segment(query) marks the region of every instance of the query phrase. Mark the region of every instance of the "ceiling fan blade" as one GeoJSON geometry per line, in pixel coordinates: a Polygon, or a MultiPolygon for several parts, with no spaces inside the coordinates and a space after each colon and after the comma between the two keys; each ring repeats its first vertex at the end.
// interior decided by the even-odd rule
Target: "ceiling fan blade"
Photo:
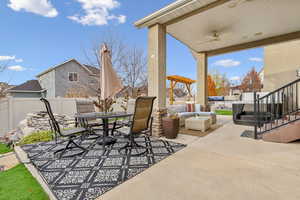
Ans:
{"type": "Polygon", "coordinates": [[[204,44],[214,42],[220,41],[220,38],[213,38],[215,39],[211,39],[204,41],[200,41],[196,43],[198,44],[204,44]]]}

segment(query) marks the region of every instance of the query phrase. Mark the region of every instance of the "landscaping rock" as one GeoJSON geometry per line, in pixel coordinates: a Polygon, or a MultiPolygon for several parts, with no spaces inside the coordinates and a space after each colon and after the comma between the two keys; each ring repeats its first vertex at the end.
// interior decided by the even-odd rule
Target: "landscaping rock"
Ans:
{"type": "MultiPolygon", "coordinates": [[[[6,143],[8,143],[13,142],[14,143],[18,141],[24,137],[29,135],[35,132],[49,130],[51,130],[51,127],[49,123],[50,118],[49,117],[46,111],[41,111],[39,112],[31,113],[27,114],[25,119],[20,122],[17,127],[17,128],[5,134],[5,136],[0,140],[2,140],[6,143]]],[[[63,129],[64,128],[69,128],[74,127],[74,119],[70,118],[69,116],[63,115],[54,114],[55,119],[56,119],[63,129]]]]}

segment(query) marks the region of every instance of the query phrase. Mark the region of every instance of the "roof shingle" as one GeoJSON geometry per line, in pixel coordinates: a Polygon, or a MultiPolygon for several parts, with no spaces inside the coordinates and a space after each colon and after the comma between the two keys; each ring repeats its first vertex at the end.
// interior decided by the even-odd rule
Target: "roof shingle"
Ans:
{"type": "Polygon", "coordinates": [[[42,88],[38,81],[39,80],[30,80],[20,85],[14,87],[9,90],[11,91],[30,91],[37,92],[42,90],[42,88]]]}

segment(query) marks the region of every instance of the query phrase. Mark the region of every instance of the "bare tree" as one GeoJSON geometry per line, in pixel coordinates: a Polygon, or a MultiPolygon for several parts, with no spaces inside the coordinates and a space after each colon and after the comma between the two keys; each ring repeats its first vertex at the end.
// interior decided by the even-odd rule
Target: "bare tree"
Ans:
{"type": "Polygon", "coordinates": [[[101,49],[103,42],[107,45],[111,52],[112,60],[112,64],[114,68],[117,72],[123,82],[124,86],[128,86],[130,90],[130,96],[134,96],[137,92],[137,87],[145,86],[147,85],[146,58],[145,54],[143,50],[136,47],[131,47],[125,44],[119,35],[115,32],[111,31],[108,31],[103,34],[101,39],[97,42],[94,42],[91,51],[84,51],[86,57],[89,64],[97,67],[101,69],[101,49]]]}
{"type": "Polygon", "coordinates": [[[121,61],[120,73],[124,84],[130,88],[130,96],[136,96],[138,87],[144,86],[147,81],[146,70],[146,57],[144,51],[141,49],[136,48],[138,47],[134,47],[132,48],[127,50],[127,53],[121,61]]]}
{"type": "Polygon", "coordinates": [[[111,52],[112,58],[112,64],[117,71],[120,67],[121,66],[121,62],[124,58],[126,54],[126,50],[127,48],[125,44],[123,42],[119,35],[112,31],[108,31],[104,33],[103,32],[101,39],[96,41],[93,41],[92,46],[92,48],[88,50],[85,49],[84,52],[86,58],[89,65],[95,66],[101,68],[101,52],[102,44],[106,44],[111,52]]]}
{"type": "MultiPolygon", "coordinates": [[[[0,82],[0,98],[2,98],[6,96],[7,89],[9,88],[9,84],[5,82],[0,82]]],[[[8,62],[4,63],[0,63],[0,74],[4,72],[7,68],[8,64],[8,62]]]]}

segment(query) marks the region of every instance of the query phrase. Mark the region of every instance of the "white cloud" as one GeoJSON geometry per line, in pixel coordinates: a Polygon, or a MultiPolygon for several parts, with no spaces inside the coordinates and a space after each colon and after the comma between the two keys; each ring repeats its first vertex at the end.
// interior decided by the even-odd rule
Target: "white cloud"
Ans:
{"type": "Polygon", "coordinates": [[[251,61],[256,62],[261,62],[264,60],[262,58],[256,57],[252,57],[248,59],[251,61]]]}
{"type": "Polygon", "coordinates": [[[237,81],[241,80],[241,77],[237,76],[234,76],[229,79],[232,81],[237,81]]]}
{"type": "Polygon", "coordinates": [[[15,62],[19,63],[24,61],[22,60],[24,59],[15,59],[15,62]]]}
{"type": "Polygon", "coordinates": [[[108,24],[108,20],[116,20],[120,23],[125,23],[126,21],[126,16],[124,15],[118,15],[120,16],[112,15],[111,16],[110,11],[120,6],[120,3],[116,0],[75,0],[81,4],[84,11],[84,15],[76,14],[72,16],[68,16],[68,18],[74,21],[83,25],[98,25],[96,26],[104,25],[108,24]]]}
{"type": "Polygon", "coordinates": [[[238,66],[242,63],[240,61],[236,61],[231,59],[223,59],[225,60],[220,60],[215,62],[214,65],[218,66],[227,67],[233,67],[238,66]]]}
{"type": "Polygon", "coordinates": [[[25,71],[26,69],[26,68],[19,65],[15,65],[13,66],[9,66],[8,69],[14,71],[25,71]]]}
{"type": "Polygon", "coordinates": [[[8,7],[9,7],[15,11],[19,11],[24,10],[24,11],[36,14],[41,15],[45,17],[56,17],[58,14],[57,10],[55,9],[49,0],[9,0],[10,4],[9,2],[8,7]]]}
{"type": "Polygon", "coordinates": [[[15,59],[15,56],[0,56],[0,61],[4,61],[13,60],[15,59]]]}

